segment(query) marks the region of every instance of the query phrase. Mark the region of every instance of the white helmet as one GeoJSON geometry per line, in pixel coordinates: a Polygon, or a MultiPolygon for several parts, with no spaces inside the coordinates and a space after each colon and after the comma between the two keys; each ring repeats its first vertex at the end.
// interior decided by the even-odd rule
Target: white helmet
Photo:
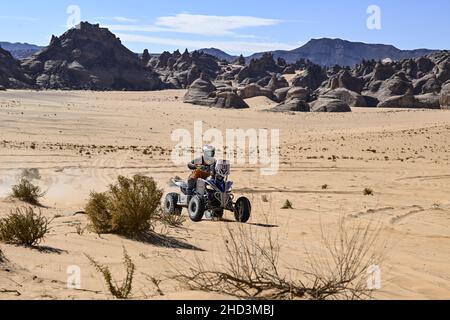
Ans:
{"type": "Polygon", "coordinates": [[[212,164],[215,160],[215,156],[216,150],[214,146],[210,145],[205,145],[203,148],[203,155],[205,162],[209,163],[211,162],[212,164]]]}

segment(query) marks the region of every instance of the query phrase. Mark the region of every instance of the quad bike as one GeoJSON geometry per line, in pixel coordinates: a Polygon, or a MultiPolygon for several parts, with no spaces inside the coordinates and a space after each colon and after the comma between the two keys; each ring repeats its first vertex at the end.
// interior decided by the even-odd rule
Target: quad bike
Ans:
{"type": "Polygon", "coordinates": [[[233,182],[227,180],[230,173],[230,165],[229,161],[222,160],[217,162],[215,178],[205,179],[198,179],[196,187],[193,194],[188,194],[188,184],[184,181],[177,179],[172,179],[172,182],[181,189],[181,194],[175,193],[168,193],[164,202],[164,209],[166,214],[181,215],[183,208],[187,208],[190,219],[194,222],[200,222],[205,216],[209,219],[217,218],[222,219],[225,211],[230,211],[234,213],[235,218],[237,222],[245,223],[250,219],[251,213],[251,204],[248,198],[241,197],[234,202],[234,196],[232,193],[233,182]]]}

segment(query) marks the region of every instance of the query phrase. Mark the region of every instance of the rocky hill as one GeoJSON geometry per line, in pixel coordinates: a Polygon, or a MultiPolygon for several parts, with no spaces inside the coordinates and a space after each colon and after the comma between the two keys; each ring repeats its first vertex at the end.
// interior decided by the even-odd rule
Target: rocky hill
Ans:
{"type": "Polygon", "coordinates": [[[161,89],[163,85],[158,75],[144,66],[138,55],[127,49],[115,35],[105,28],[83,22],[77,27],[69,30],[60,37],[53,36],[50,45],[23,62],[22,66],[34,79],[38,87],[48,89],[78,89],[101,90],[152,90],[161,89]]]}
{"type": "Polygon", "coordinates": [[[4,88],[27,88],[32,87],[33,80],[26,76],[20,65],[18,61],[14,59],[10,52],[0,48],[0,86],[4,88]]]}
{"type": "Polygon", "coordinates": [[[15,59],[21,60],[29,57],[43,48],[39,46],[31,44],[25,43],[16,43],[4,42],[0,42],[0,47],[10,52],[15,59]]]}

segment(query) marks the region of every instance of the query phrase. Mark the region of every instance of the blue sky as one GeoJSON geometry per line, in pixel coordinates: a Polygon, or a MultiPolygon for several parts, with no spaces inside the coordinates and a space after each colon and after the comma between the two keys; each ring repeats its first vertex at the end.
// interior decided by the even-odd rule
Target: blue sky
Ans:
{"type": "Polygon", "coordinates": [[[139,53],[146,47],[152,52],[189,48],[190,50],[205,47],[217,47],[234,54],[242,53],[247,54],[255,52],[278,49],[292,49],[302,45],[312,38],[330,37],[363,42],[392,44],[402,49],[426,48],[435,49],[450,49],[450,0],[409,1],[405,0],[354,0],[340,1],[336,0],[310,1],[288,0],[267,1],[263,0],[229,0],[223,1],[207,0],[146,0],[110,1],[103,0],[91,1],[84,0],[62,1],[47,0],[35,1],[16,0],[0,2],[0,41],[27,42],[42,45],[47,45],[52,34],[61,35],[67,28],[67,20],[77,16],[66,13],[71,4],[79,7],[82,21],[96,22],[109,27],[120,37],[126,46],[139,53]],[[371,4],[380,7],[381,29],[369,29],[366,24],[369,17],[367,10],[371,4]]]}

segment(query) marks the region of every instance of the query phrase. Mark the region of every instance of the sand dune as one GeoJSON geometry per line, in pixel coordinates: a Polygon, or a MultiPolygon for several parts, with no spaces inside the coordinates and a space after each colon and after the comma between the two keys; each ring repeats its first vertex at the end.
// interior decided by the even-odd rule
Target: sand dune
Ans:
{"type": "Polygon", "coordinates": [[[182,258],[191,260],[197,257],[216,263],[223,261],[223,244],[220,240],[226,226],[225,222],[187,223],[184,229],[172,231],[176,246],[169,248],[134,241],[111,235],[99,236],[88,231],[81,236],[75,231],[78,224],[85,226],[88,222],[85,216],[73,214],[82,209],[91,190],[103,191],[119,174],[128,175],[139,173],[151,176],[167,191],[174,190],[167,182],[175,175],[187,177],[189,173],[185,167],[176,166],[169,160],[174,143],[170,139],[171,131],[180,128],[193,129],[194,121],[201,120],[210,128],[268,128],[281,129],[281,168],[276,176],[259,176],[258,168],[248,165],[234,167],[232,176],[238,192],[249,196],[254,204],[254,216],[247,227],[264,232],[268,229],[279,236],[282,261],[287,264],[297,264],[305,258],[305,246],[315,248],[320,245],[320,225],[333,229],[339,217],[364,222],[373,221],[382,225],[381,237],[389,243],[388,257],[382,267],[382,288],[374,297],[381,299],[450,299],[450,199],[447,191],[450,181],[450,112],[442,110],[402,110],[356,109],[350,114],[274,114],[263,111],[273,105],[269,100],[258,98],[249,99],[250,110],[218,110],[182,104],[183,89],[159,92],[54,92],[9,91],[0,93],[0,216],[4,216],[13,208],[22,204],[7,197],[21,170],[28,168],[38,168],[41,178],[37,182],[47,193],[43,201],[42,214],[52,218],[52,230],[41,251],[0,244],[9,262],[0,268],[0,288],[9,290],[0,294],[0,299],[110,299],[102,280],[86,258],[85,253],[111,266],[121,276],[122,246],[126,247],[136,264],[138,272],[133,297],[138,298],[172,299],[181,298],[198,299],[227,297],[187,291],[174,281],[166,278],[174,266],[183,267],[182,258]],[[80,266],[82,273],[82,290],[67,290],[67,268],[73,265],[80,266]],[[163,279],[161,286],[164,296],[159,295],[148,276],[163,279]],[[294,210],[279,210],[286,199],[293,201],[294,210]],[[366,186],[374,190],[374,196],[363,196],[363,190],[366,186]],[[263,202],[260,195],[266,195],[271,202],[263,202]]]}

